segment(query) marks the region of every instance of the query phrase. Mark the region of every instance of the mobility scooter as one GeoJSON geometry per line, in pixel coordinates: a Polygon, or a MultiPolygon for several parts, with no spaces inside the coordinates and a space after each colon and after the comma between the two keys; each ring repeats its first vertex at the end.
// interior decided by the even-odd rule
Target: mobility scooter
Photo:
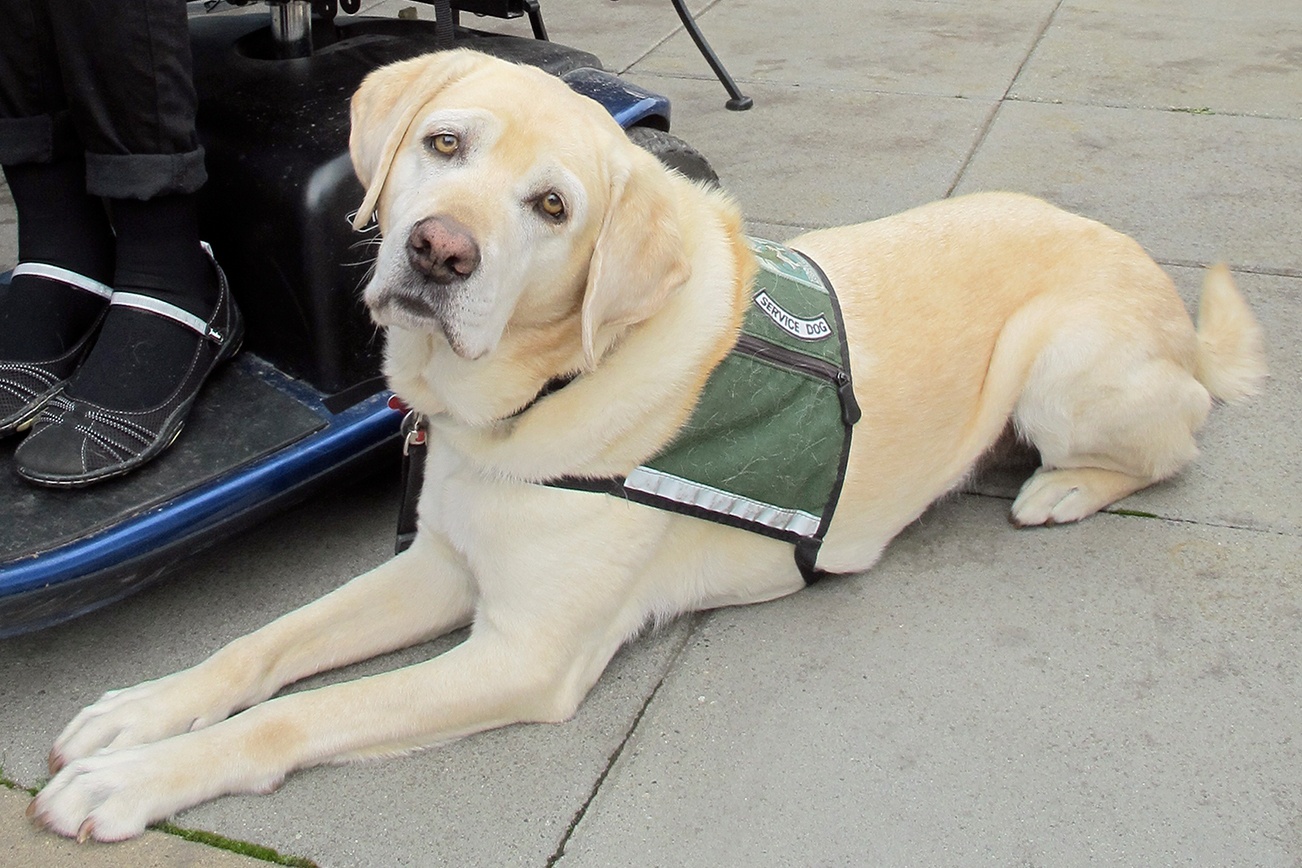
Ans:
{"type": "MultiPolygon", "coordinates": [[[[210,179],[202,194],[201,223],[246,318],[245,350],[210,380],[178,441],[158,459],[133,474],[81,490],[49,490],[28,485],[7,469],[0,476],[0,637],[16,635],[72,619],[144,588],[186,557],[328,487],[398,461],[401,413],[392,408],[379,369],[382,341],[360,301],[370,235],[355,233],[349,219],[364,195],[347,155],[349,98],[366,73],[384,64],[459,45],[541,67],[602,104],[639,144],[694,180],[718,181],[704,157],[669,133],[670,107],[667,99],[603,71],[596,56],[548,41],[537,0],[431,0],[436,20],[354,17],[360,0],[271,0],[269,14],[191,14],[199,131],[210,179]],[[528,18],[533,37],[492,34],[461,25],[461,13],[528,18]]],[[[11,456],[17,437],[0,443],[0,462],[11,456]]],[[[744,99],[727,78],[731,100],[744,99]]]]}

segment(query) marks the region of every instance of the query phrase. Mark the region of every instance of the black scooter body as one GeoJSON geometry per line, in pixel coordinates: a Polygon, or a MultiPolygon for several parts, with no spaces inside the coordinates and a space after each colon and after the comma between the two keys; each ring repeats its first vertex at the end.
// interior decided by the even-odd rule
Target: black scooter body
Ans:
{"type": "MultiPolygon", "coordinates": [[[[397,461],[399,413],[389,408],[379,373],[382,340],[359,300],[368,267],[367,235],[353,231],[348,221],[364,195],[347,155],[349,98],[366,74],[381,65],[443,48],[430,22],[362,18],[314,24],[315,51],[310,57],[278,60],[269,28],[261,15],[192,18],[196,84],[200,98],[198,125],[210,175],[201,200],[202,230],[225,270],[246,320],[245,352],[210,380],[177,443],[158,459],[131,475],[79,491],[36,489],[6,471],[0,477],[0,638],[73,618],[143,588],[184,558],[325,487],[397,461]]],[[[592,55],[543,41],[457,29],[455,43],[544,68],[605,105],[622,125],[640,134],[639,142],[689,174],[712,180],[708,164],[683,143],[668,135],[669,101],[605,73],[592,55]]],[[[7,464],[19,437],[0,442],[0,464],[7,464]]]]}

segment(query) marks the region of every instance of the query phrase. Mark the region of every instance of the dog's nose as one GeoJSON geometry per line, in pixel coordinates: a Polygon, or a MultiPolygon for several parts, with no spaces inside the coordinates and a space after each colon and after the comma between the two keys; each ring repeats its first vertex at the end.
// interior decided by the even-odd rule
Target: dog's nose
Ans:
{"type": "Polygon", "coordinates": [[[413,226],[409,235],[407,250],[408,259],[412,268],[438,284],[447,284],[469,277],[480,263],[480,249],[468,229],[454,219],[443,215],[422,219],[413,226]]]}

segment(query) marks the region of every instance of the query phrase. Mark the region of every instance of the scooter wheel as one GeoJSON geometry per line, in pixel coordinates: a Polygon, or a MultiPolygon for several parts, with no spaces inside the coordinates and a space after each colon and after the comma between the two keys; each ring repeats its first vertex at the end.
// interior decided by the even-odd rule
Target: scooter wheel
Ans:
{"type": "Polygon", "coordinates": [[[673,134],[650,127],[636,126],[627,130],[627,134],[631,141],[653,154],[666,166],[679,172],[690,179],[715,186],[720,186],[719,178],[703,155],[684,141],[673,134]]]}

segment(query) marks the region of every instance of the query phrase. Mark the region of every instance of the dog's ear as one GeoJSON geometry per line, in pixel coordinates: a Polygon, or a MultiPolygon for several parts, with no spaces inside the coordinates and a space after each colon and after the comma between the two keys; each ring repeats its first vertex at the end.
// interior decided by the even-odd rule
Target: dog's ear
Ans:
{"type": "Polygon", "coordinates": [[[351,106],[350,154],[355,171],[366,191],[364,199],[353,221],[354,228],[359,230],[368,223],[375,208],[395,156],[418,113],[438,92],[490,60],[484,56],[465,49],[434,53],[384,66],[369,74],[352,97],[351,106]]]}
{"type": "Polygon", "coordinates": [[[582,343],[587,367],[594,368],[599,354],[598,337],[603,330],[629,326],[649,318],[690,278],[691,268],[684,251],[675,208],[664,170],[654,157],[639,151],[627,167],[622,168],[612,180],[612,195],[593,251],[581,313],[582,343]]]}

